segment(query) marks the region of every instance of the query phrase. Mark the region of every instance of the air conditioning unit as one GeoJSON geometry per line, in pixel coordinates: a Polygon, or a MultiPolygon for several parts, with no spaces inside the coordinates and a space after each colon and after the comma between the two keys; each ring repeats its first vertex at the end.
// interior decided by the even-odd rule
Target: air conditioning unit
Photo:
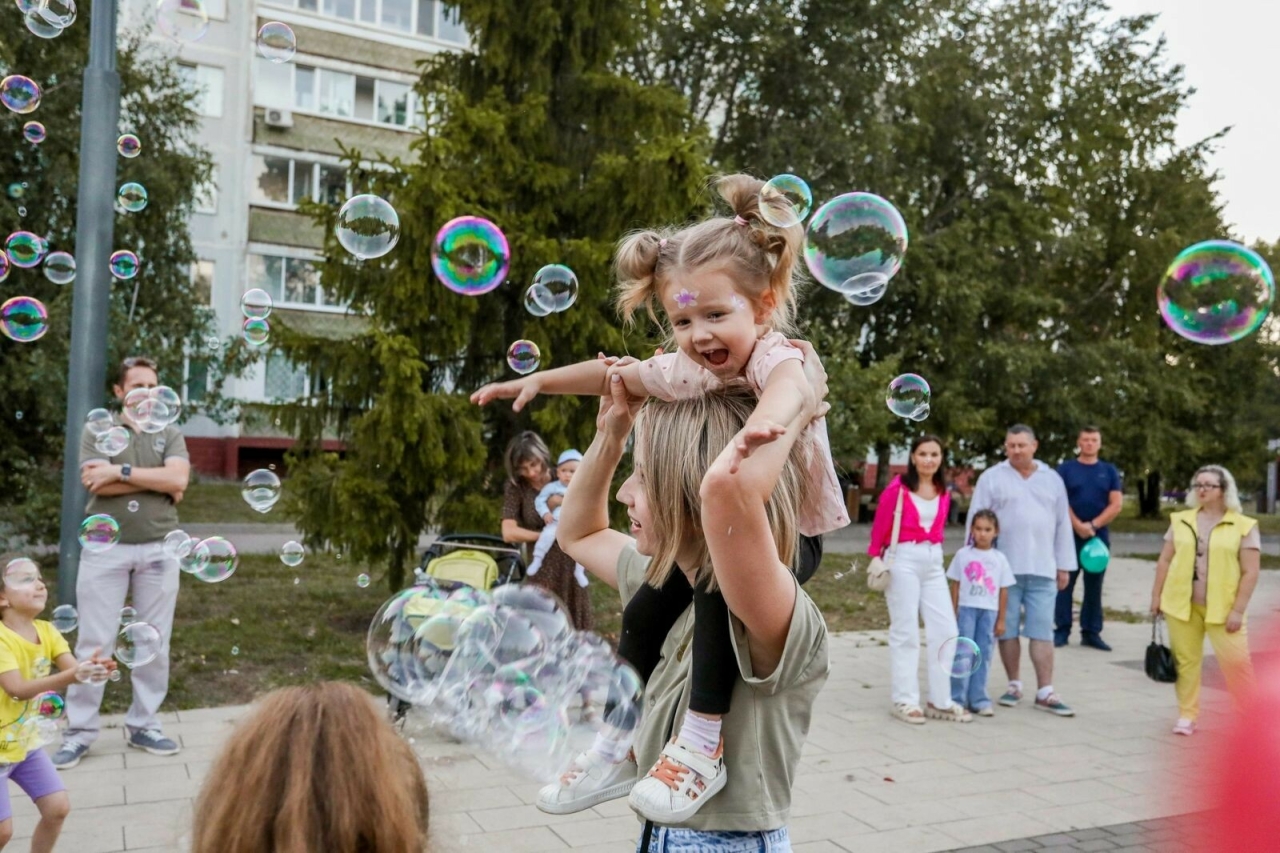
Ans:
{"type": "Polygon", "coordinates": [[[268,108],[265,112],[265,123],[268,127],[285,128],[291,128],[293,125],[293,117],[290,111],[277,108],[268,108]]]}

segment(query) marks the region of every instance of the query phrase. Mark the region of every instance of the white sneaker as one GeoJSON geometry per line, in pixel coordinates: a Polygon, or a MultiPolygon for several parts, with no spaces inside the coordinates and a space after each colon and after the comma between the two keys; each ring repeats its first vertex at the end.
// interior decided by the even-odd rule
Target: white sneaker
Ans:
{"type": "Polygon", "coordinates": [[[648,774],[635,785],[630,794],[629,803],[638,814],[656,824],[666,826],[679,824],[691,818],[707,800],[724,787],[727,781],[722,739],[714,756],[708,756],[696,750],[691,750],[673,740],[664,747],[658,760],[648,774]]]}
{"type": "Polygon", "coordinates": [[[559,815],[575,813],[609,800],[626,796],[637,782],[638,768],[634,760],[629,757],[618,763],[609,762],[595,750],[589,750],[578,755],[559,781],[546,785],[540,790],[536,804],[538,809],[546,813],[559,815]]]}

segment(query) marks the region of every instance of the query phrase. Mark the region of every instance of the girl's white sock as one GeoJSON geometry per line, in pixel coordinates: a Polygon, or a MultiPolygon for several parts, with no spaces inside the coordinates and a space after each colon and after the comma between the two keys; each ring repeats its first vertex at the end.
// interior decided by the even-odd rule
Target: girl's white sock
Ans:
{"type": "Polygon", "coordinates": [[[713,756],[719,747],[721,727],[721,719],[711,719],[697,715],[691,711],[687,710],[677,741],[689,748],[698,750],[708,756],[713,756]]]}
{"type": "Polygon", "coordinates": [[[1037,700],[1044,701],[1053,693],[1053,685],[1046,685],[1046,686],[1039,688],[1036,695],[1037,700]]]}
{"type": "Polygon", "coordinates": [[[630,740],[612,738],[602,732],[596,735],[592,750],[596,752],[611,763],[618,763],[626,758],[630,750],[630,740]]]}

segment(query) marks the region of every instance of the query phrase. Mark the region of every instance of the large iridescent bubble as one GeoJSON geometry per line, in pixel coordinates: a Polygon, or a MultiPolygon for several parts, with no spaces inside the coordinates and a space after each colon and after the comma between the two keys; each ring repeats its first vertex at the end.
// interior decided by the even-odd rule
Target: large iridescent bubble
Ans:
{"type": "Polygon", "coordinates": [[[39,340],[48,330],[48,314],[44,304],[35,298],[24,296],[15,296],[0,304],[0,333],[11,340],[21,343],[27,343],[39,340]]]}
{"type": "Polygon", "coordinates": [[[1168,326],[1179,335],[1197,343],[1219,345],[1238,341],[1256,332],[1268,315],[1275,297],[1274,275],[1265,260],[1251,249],[1231,241],[1213,240],[1195,244],[1182,251],[1169,266],[1159,287],[1157,297],[1160,312],[1168,326]]]}
{"type": "Polygon", "coordinates": [[[804,250],[805,263],[814,278],[830,289],[846,294],[864,292],[887,284],[899,270],[908,244],[907,228],[902,216],[892,204],[879,196],[870,193],[857,192],[840,195],[821,206],[814,214],[807,227],[804,250]]]}
{"type": "Polygon", "coordinates": [[[12,112],[19,114],[29,114],[39,107],[42,95],[40,86],[32,79],[22,75],[12,74],[0,80],[0,103],[12,112]]]}
{"type": "Polygon", "coordinates": [[[381,257],[391,251],[397,243],[400,235],[400,222],[398,214],[386,200],[371,194],[362,194],[353,197],[343,204],[339,212],[336,223],[336,235],[341,245],[357,259],[364,260],[381,257]]]}
{"type": "Polygon", "coordinates": [[[927,381],[917,374],[907,373],[894,378],[889,384],[886,396],[886,403],[891,412],[900,417],[915,421],[924,421],[930,412],[931,389],[927,381]]]}
{"type": "Polygon", "coordinates": [[[475,296],[490,292],[502,284],[509,270],[510,248],[506,236],[495,224],[486,219],[473,216],[462,216],[454,219],[444,225],[437,234],[432,249],[432,264],[436,275],[447,288],[462,295],[475,296]]]}

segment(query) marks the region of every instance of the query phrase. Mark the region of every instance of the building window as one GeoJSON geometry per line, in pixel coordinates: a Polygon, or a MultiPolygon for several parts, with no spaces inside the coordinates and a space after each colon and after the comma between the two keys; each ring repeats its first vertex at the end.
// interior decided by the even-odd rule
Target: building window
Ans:
{"type": "MultiPolygon", "coordinates": [[[[413,0],[381,0],[381,10],[380,23],[382,27],[403,32],[413,32],[413,23],[414,5],[413,0]]],[[[372,5],[371,0],[365,0],[365,6],[372,5]]]]}
{"type": "Polygon", "coordinates": [[[203,65],[179,64],[177,67],[179,76],[187,88],[196,94],[193,104],[198,114],[208,117],[222,117],[223,111],[224,70],[220,68],[203,65]]]}
{"type": "Polygon", "coordinates": [[[457,9],[438,0],[297,0],[297,8],[348,21],[356,21],[392,31],[432,37],[457,44],[467,44],[469,40],[457,17],[457,9]]]}
{"type": "Polygon", "coordinates": [[[191,278],[194,291],[200,304],[211,305],[215,272],[215,262],[207,259],[200,259],[191,266],[191,278]]]}
{"type": "Polygon", "coordinates": [[[328,116],[388,124],[400,127],[422,127],[425,119],[417,95],[409,84],[297,64],[276,65],[259,58],[256,67],[255,101],[259,106],[315,112],[328,116]]]}
{"type": "Polygon", "coordinates": [[[381,123],[388,123],[400,126],[406,126],[408,122],[410,91],[409,86],[402,84],[383,81],[378,81],[377,108],[376,120],[381,123]]]}
{"type": "Polygon", "coordinates": [[[466,32],[461,22],[458,11],[455,7],[442,3],[437,2],[438,16],[437,29],[435,35],[439,40],[460,44],[467,44],[469,40],[466,32]]]}
{"type": "Polygon", "coordinates": [[[195,213],[213,215],[217,213],[218,192],[217,175],[217,166],[211,167],[208,180],[198,185],[195,189],[193,200],[193,209],[195,213]]]}
{"type": "Polygon", "coordinates": [[[295,207],[307,199],[330,204],[340,204],[349,196],[345,168],[339,165],[310,162],[269,155],[254,155],[252,160],[253,176],[251,199],[253,203],[271,206],[295,207]]]}
{"type": "Polygon", "coordinates": [[[295,400],[307,394],[307,374],[305,369],[299,367],[282,354],[273,351],[267,356],[264,379],[264,397],[270,401],[290,401],[295,400]]]}
{"type": "Polygon", "coordinates": [[[189,356],[185,359],[184,370],[184,399],[187,404],[198,402],[204,399],[207,393],[208,385],[209,364],[206,360],[189,356]]]}
{"type": "Polygon", "coordinates": [[[276,304],[292,307],[310,308],[314,307],[341,308],[345,307],[326,293],[320,282],[320,271],[315,262],[309,259],[252,253],[248,257],[248,277],[247,288],[259,288],[267,292],[276,304]]]}

